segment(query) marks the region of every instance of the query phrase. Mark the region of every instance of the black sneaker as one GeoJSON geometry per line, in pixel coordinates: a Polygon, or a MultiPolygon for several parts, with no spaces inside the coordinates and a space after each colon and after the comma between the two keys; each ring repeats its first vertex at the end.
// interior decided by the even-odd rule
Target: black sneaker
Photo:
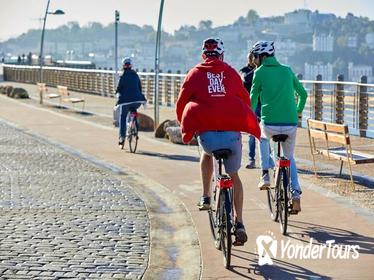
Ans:
{"type": "Polygon", "coordinates": [[[235,236],[235,240],[233,243],[234,246],[243,246],[245,242],[247,242],[248,237],[247,236],[245,228],[243,224],[239,222],[236,222],[235,229],[235,233],[234,231],[235,236]]]}
{"type": "Polygon", "coordinates": [[[197,204],[197,205],[200,211],[201,210],[209,210],[210,208],[210,197],[206,197],[202,196],[200,200],[197,204]]]}
{"type": "Polygon", "coordinates": [[[124,147],[125,142],[124,138],[120,137],[119,140],[118,144],[121,149],[125,148],[124,147]]]}

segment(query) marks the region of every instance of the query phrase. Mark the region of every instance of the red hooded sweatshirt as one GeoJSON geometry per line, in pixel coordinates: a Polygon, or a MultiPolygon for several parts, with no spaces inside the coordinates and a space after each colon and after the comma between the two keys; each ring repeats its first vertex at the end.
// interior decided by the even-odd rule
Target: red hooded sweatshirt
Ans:
{"type": "Polygon", "coordinates": [[[260,137],[260,129],[258,124],[256,115],[251,111],[249,95],[245,88],[239,75],[233,68],[226,63],[216,58],[208,58],[202,63],[197,65],[192,69],[188,73],[181,88],[176,105],[177,120],[181,123],[182,134],[182,138],[185,143],[190,142],[194,134],[212,130],[246,132],[251,134],[258,138],[260,137]]]}

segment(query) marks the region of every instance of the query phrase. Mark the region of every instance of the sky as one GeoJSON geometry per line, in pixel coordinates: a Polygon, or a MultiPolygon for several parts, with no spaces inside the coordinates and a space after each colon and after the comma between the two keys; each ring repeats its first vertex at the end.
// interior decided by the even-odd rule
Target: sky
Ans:
{"type": "MultiPolygon", "coordinates": [[[[163,29],[168,32],[172,32],[183,25],[196,25],[202,20],[212,20],[214,27],[233,23],[238,17],[246,15],[249,9],[254,9],[262,16],[282,15],[286,12],[304,8],[332,13],[344,17],[349,11],[358,16],[364,16],[374,20],[374,0],[268,0],[264,1],[256,0],[165,0],[163,20],[163,29]]],[[[76,21],[81,25],[85,25],[90,22],[99,22],[106,25],[114,20],[114,10],[120,10],[120,22],[132,23],[142,26],[146,24],[156,27],[160,2],[159,0],[51,0],[49,11],[61,9],[67,14],[58,16],[52,15],[48,16],[46,28],[49,29],[58,27],[70,21],[76,21]]],[[[37,29],[42,27],[42,19],[46,8],[47,0],[0,0],[0,42],[19,35],[31,29],[37,29]]]]}

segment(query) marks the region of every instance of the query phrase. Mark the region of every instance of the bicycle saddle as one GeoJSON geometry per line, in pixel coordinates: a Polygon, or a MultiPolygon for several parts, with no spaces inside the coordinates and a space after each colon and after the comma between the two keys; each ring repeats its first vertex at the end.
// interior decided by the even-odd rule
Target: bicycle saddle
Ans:
{"type": "Polygon", "coordinates": [[[284,134],[280,134],[276,135],[273,135],[272,138],[274,142],[285,142],[288,137],[288,135],[284,134]]]}
{"type": "Polygon", "coordinates": [[[232,153],[233,152],[229,149],[218,149],[220,150],[216,150],[212,152],[214,156],[217,160],[220,159],[227,159],[232,153]]]}

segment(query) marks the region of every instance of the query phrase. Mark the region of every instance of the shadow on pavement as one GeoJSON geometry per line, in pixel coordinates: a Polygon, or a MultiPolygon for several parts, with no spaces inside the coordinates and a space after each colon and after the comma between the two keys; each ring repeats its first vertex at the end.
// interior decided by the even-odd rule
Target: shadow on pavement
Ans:
{"type": "Polygon", "coordinates": [[[141,151],[140,151],[136,153],[138,154],[148,156],[157,157],[167,159],[180,161],[184,161],[199,162],[200,159],[199,158],[194,156],[176,155],[172,155],[160,153],[155,152],[141,151]]]}
{"type": "Polygon", "coordinates": [[[244,259],[249,261],[249,267],[247,268],[235,265],[231,267],[231,271],[247,279],[258,279],[259,277],[263,277],[263,279],[272,280],[270,279],[285,280],[293,279],[318,280],[322,279],[327,280],[332,279],[331,277],[325,276],[314,272],[310,270],[300,266],[287,262],[275,259],[273,259],[274,264],[270,265],[258,266],[258,255],[247,251],[233,249],[232,256],[244,259]],[[249,254],[248,258],[243,257],[234,253],[236,252],[240,252],[240,254],[249,254]],[[237,270],[247,269],[249,274],[244,274],[237,270]]]}
{"type": "Polygon", "coordinates": [[[294,239],[307,243],[310,241],[305,239],[305,236],[312,238],[317,242],[325,244],[329,240],[335,240],[334,244],[349,245],[359,245],[360,249],[358,250],[360,254],[374,254],[374,237],[367,236],[363,235],[350,231],[333,227],[315,224],[304,222],[299,222],[293,221],[289,224],[294,228],[299,229],[299,232],[291,232],[287,235],[294,239]]]}

